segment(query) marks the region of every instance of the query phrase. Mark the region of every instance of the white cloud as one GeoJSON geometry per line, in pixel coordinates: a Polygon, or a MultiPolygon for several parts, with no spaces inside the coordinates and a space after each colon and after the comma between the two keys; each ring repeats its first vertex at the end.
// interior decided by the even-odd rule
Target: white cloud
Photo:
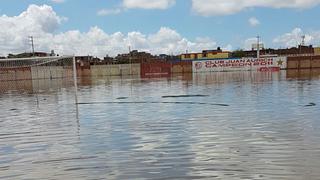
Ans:
{"type": "Polygon", "coordinates": [[[250,25],[250,26],[255,27],[259,25],[260,25],[260,21],[255,17],[251,17],[251,19],[250,17],[248,21],[250,25]]]}
{"type": "Polygon", "coordinates": [[[51,0],[51,2],[58,3],[64,3],[66,1],[64,0],[51,0]]]}
{"type": "Polygon", "coordinates": [[[123,0],[121,6],[120,4],[120,8],[108,9],[102,9],[97,12],[97,15],[100,16],[114,15],[119,14],[127,9],[157,9],[164,10],[174,5],[176,0],[123,0]]]}
{"type": "Polygon", "coordinates": [[[208,49],[216,47],[216,43],[208,39],[198,39],[193,42],[184,38],[174,30],[163,26],[159,31],[153,34],[146,35],[140,32],[130,32],[126,35],[120,32],[109,34],[106,33],[101,29],[97,27],[93,27],[87,33],[82,33],[78,31],[71,31],[63,33],[57,35],[53,35],[53,42],[46,42],[43,44],[48,44],[49,49],[54,49],[58,52],[61,52],[66,54],[70,54],[77,53],[75,54],[85,55],[89,54],[101,57],[107,54],[114,56],[120,53],[126,53],[129,45],[133,49],[137,49],[141,51],[146,51],[155,54],[167,53],[168,54],[178,54],[183,52],[187,49],[194,51],[199,51],[203,49],[208,49]]]}
{"type": "Polygon", "coordinates": [[[58,16],[53,10],[50,6],[44,5],[42,6],[30,5],[26,11],[17,16],[9,17],[5,15],[0,16],[0,26],[3,28],[0,28],[0,47],[1,51],[6,51],[2,53],[6,53],[11,52],[15,49],[22,50],[26,50],[28,46],[28,36],[32,35],[33,36],[43,36],[47,34],[54,33],[65,18],[58,16]]]}
{"type": "Polygon", "coordinates": [[[114,56],[120,53],[124,53],[128,51],[128,46],[130,46],[134,49],[142,50],[150,52],[154,54],[166,53],[169,54],[176,54],[184,52],[188,49],[190,51],[200,51],[203,49],[209,49],[216,48],[216,43],[209,38],[198,38],[194,41],[191,41],[183,37],[176,31],[167,27],[160,28],[158,32],[150,34],[144,34],[140,32],[130,32],[126,34],[119,32],[108,34],[98,27],[93,27],[87,32],[81,32],[78,30],[56,33],[64,18],[57,15],[50,6],[44,5],[45,6],[30,5],[26,11],[17,16],[9,17],[4,15],[0,17],[0,26],[5,28],[0,28],[0,48],[2,54],[14,53],[18,53],[30,50],[30,46],[28,43],[28,36],[34,36],[36,51],[45,51],[49,52],[52,48],[61,55],[75,54],[80,55],[93,55],[101,57],[105,56],[107,54],[114,56]]]}
{"type": "Polygon", "coordinates": [[[280,46],[285,47],[289,47],[298,46],[302,41],[302,36],[305,36],[305,44],[308,44],[315,43],[320,40],[320,32],[313,32],[305,34],[302,30],[301,28],[296,28],[291,31],[292,32],[286,33],[273,39],[273,43],[280,46]]]}
{"type": "Polygon", "coordinates": [[[166,9],[170,7],[175,4],[175,0],[123,0],[123,5],[124,7],[129,9],[133,8],[146,9],[166,9]]]}
{"type": "Polygon", "coordinates": [[[232,51],[233,50],[233,46],[230,44],[229,44],[221,49],[225,50],[223,51],[232,51]]]}
{"type": "Polygon", "coordinates": [[[121,13],[122,10],[118,8],[116,9],[102,9],[97,12],[98,17],[99,16],[103,16],[114,15],[121,13]]]}
{"type": "MultiPolygon", "coordinates": [[[[305,45],[310,45],[319,46],[320,40],[320,31],[311,31],[306,33],[300,28],[294,28],[291,32],[285,33],[274,38],[270,47],[271,48],[285,48],[296,47],[302,43],[302,36],[305,36],[305,45]]],[[[251,50],[252,48],[252,44],[257,44],[257,38],[255,37],[254,37],[246,39],[243,43],[243,48],[247,50],[251,50]]],[[[268,48],[263,40],[260,40],[260,43],[264,44],[265,48],[268,48]]]]}
{"type": "Polygon", "coordinates": [[[192,0],[192,7],[193,11],[200,15],[205,16],[212,16],[229,15],[234,14],[247,9],[250,8],[260,7],[273,8],[288,8],[303,9],[313,7],[320,4],[320,0],[281,0],[283,1],[275,0],[192,0]]]}

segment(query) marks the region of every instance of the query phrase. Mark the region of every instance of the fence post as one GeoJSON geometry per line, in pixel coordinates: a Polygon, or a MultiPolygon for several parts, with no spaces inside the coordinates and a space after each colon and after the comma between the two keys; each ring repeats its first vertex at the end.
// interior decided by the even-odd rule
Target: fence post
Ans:
{"type": "Polygon", "coordinates": [[[76,63],[76,59],[74,55],[73,58],[73,77],[75,92],[75,103],[78,104],[78,96],[77,89],[78,91],[77,80],[77,72],[76,63]]]}

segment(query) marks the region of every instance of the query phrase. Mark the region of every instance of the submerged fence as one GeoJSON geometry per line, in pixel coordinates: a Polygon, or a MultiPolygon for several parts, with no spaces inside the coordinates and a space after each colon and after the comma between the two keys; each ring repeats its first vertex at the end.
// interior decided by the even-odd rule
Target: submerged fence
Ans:
{"type": "Polygon", "coordinates": [[[41,91],[40,88],[43,84],[50,85],[49,89],[50,88],[75,86],[76,89],[77,85],[77,77],[75,57],[71,56],[66,56],[62,57],[38,57],[30,58],[8,59],[0,59],[0,92],[6,92],[12,90],[26,90],[31,93],[38,93],[41,91]],[[60,81],[50,81],[58,79],[60,81]]]}
{"type": "Polygon", "coordinates": [[[54,57],[30,58],[8,59],[0,59],[0,80],[3,81],[28,80],[45,79],[68,78],[72,78],[74,74],[75,67],[74,66],[74,57],[70,56],[64,57],[54,57]]]}

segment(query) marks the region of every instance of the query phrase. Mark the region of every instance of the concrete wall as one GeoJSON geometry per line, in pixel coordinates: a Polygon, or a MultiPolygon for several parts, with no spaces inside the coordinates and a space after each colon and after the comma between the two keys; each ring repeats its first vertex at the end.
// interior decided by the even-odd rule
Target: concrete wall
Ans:
{"type": "MultiPolygon", "coordinates": [[[[0,69],[0,80],[5,81],[23,80],[40,79],[56,79],[69,77],[72,78],[73,76],[73,71],[72,67],[52,66],[38,66],[36,67],[27,68],[21,69],[0,69]]],[[[126,76],[131,75],[140,76],[140,71],[141,69],[140,64],[119,64],[115,65],[98,65],[92,66],[88,68],[78,68],[77,73],[78,77],[103,76],[126,76]]]]}
{"type": "Polygon", "coordinates": [[[178,63],[174,63],[172,64],[172,68],[171,70],[173,74],[176,73],[192,73],[192,62],[180,62],[178,63]]]}
{"type": "Polygon", "coordinates": [[[0,81],[8,81],[23,80],[27,80],[32,78],[31,75],[31,69],[29,68],[20,68],[16,69],[12,68],[14,69],[0,69],[0,81]]]}
{"type": "Polygon", "coordinates": [[[142,63],[141,66],[141,77],[143,78],[147,78],[164,77],[170,77],[172,73],[172,65],[171,63],[161,62],[155,62],[151,63],[142,63]]]}
{"type": "Polygon", "coordinates": [[[320,55],[318,56],[314,56],[311,61],[311,64],[312,68],[320,68],[320,55]]]}
{"type": "Polygon", "coordinates": [[[287,65],[287,69],[298,69],[299,67],[299,60],[297,59],[289,59],[291,60],[288,59],[287,65]]]}
{"type": "Polygon", "coordinates": [[[288,57],[288,69],[307,69],[320,68],[320,56],[300,56],[296,57],[288,57]]]}
{"type": "Polygon", "coordinates": [[[31,70],[32,78],[30,79],[55,79],[68,77],[72,77],[73,75],[73,71],[71,67],[69,68],[65,68],[61,66],[39,66],[35,67],[32,67],[31,70]]]}
{"type": "Polygon", "coordinates": [[[32,80],[22,80],[8,81],[4,80],[6,81],[0,81],[0,93],[3,93],[14,90],[12,91],[24,92],[33,93],[34,91],[33,92],[32,80]]]}
{"type": "Polygon", "coordinates": [[[300,61],[300,66],[298,66],[302,69],[312,68],[311,67],[311,59],[304,59],[300,61]]]}
{"type": "Polygon", "coordinates": [[[314,54],[316,55],[320,55],[320,47],[316,47],[315,49],[314,47],[314,54]]]}
{"type": "MultiPolygon", "coordinates": [[[[155,75],[163,76],[161,75],[169,76],[175,73],[190,73],[194,72],[218,71],[226,71],[230,68],[232,71],[251,70],[257,70],[257,68],[252,69],[252,66],[248,67],[236,68],[232,67],[217,67],[206,70],[207,69],[202,70],[201,68],[206,68],[206,61],[196,61],[192,62],[181,62],[169,63],[165,62],[159,63],[131,64],[98,65],[89,66],[85,68],[78,67],[77,71],[78,77],[103,76],[126,76],[133,75],[139,77],[147,77],[155,75]]],[[[0,80],[3,81],[28,80],[31,79],[56,79],[69,77],[72,78],[73,76],[73,71],[72,67],[52,66],[39,66],[37,67],[28,68],[10,69],[0,69],[0,80]]],[[[265,67],[272,66],[283,68],[287,67],[289,69],[307,69],[320,68],[320,56],[301,56],[299,57],[289,57],[273,58],[272,57],[273,61],[272,65],[262,66],[265,67]]],[[[222,61],[230,61],[228,60],[214,60],[219,62],[222,61]]]]}
{"type": "Polygon", "coordinates": [[[94,76],[117,76],[136,75],[140,75],[140,64],[116,64],[114,65],[95,65],[91,66],[91,75],[94,76]]]}

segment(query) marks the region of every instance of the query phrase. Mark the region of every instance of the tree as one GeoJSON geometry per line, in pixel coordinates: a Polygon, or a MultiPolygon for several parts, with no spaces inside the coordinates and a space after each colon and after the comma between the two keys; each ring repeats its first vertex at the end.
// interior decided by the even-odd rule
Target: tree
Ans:
{"type": "Polygon", "coordinates": [[[240,58],[245,57],[245,52],[241,49],[240,49],[233,51],[232,56],[232,57],[236,58],[240,58]]]}

